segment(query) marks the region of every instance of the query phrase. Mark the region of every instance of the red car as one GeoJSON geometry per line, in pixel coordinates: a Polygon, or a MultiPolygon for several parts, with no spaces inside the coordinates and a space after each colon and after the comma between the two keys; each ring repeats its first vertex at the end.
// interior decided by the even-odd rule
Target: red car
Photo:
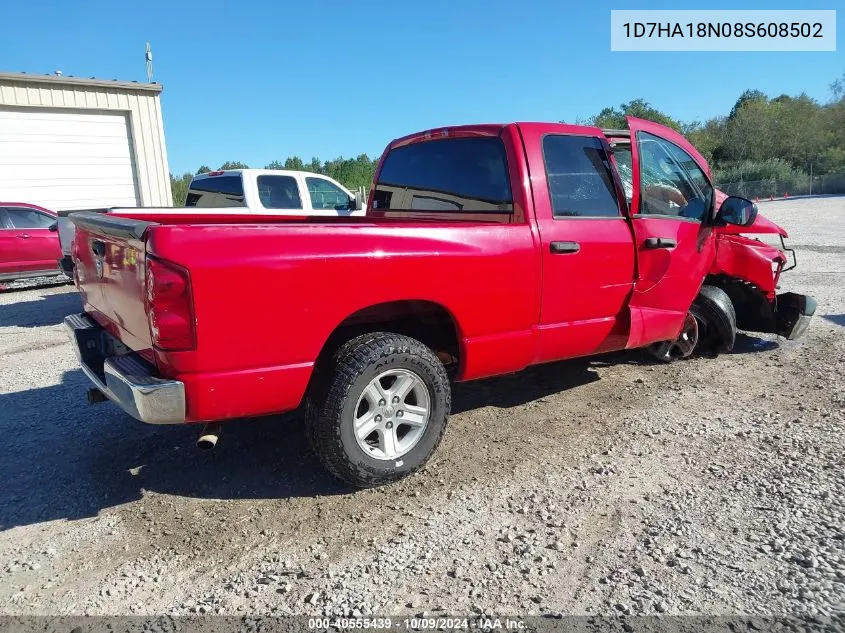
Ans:
{"type": "Polygon", "coordinates": [[[65,319],[83,370],[96,386],[88,392],[91,402],[111,399],[134,417],[157,425],[207,421],[204,444],[216,443],[218,421],[293,410],[304,402],[308,435],[316,454],[331,473],[359,487],[395,481],[423,465],[439,443],[450,411],[451,383],[516,372],[530,365],[624,349],[646,348],[661,362],[732,350],[737,328],[796,338],[805,332],[816,305],[810,296],[775,291],[788,257],[782,250],[736,233],[785,232],[758,215],[753,202],[717,193],[706,161],[680,134],[657,124],[630,117],[627,131],[561,124],[525,123],[438,128],[399,139],[387,146],[376,172],[365,218],[262,219],[236,225],[220,215],[195,216],[74,213],[74,274],[86,312],[65,319]]]}
{"type": "Polygon", "coordinates": [[[57,261],[61,256],[58,234],[56,230],[57,216],[54,212],[36,205],[25,203],[0,203],[0,281],[8,281],[25,278],[58,274],[57,261]]]}

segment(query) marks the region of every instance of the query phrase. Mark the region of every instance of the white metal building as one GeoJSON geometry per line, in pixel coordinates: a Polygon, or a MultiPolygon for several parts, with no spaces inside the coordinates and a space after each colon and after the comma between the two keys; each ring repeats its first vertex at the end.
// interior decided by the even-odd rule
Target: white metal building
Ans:
{"type": "Polygon", "coordinates": [[[0,201],[34,203],[53,210],[122,206],[172,206],[172,199],[160,101],[162,85],[19,73],[0,73],[0,201]]]}

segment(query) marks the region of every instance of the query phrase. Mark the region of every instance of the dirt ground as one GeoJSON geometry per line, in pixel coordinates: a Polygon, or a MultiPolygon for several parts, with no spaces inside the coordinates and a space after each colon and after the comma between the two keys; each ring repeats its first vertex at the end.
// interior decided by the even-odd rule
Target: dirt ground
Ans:
{"type": "Polygon", "coordinates": [[[85,401],[86,382],[59,323],[80,305],[70,285],[0,293],[0,613],[13,614],[450,614],[842,614],[845,610],[845,406],[845,197],[762,202],[760,212],[788,228],[800,267],[785,276],[782,288],[815,295],[820,307],[806,338],[796,342],[741,335],[732,354],[663,366],[649,363],[640,351],[540,367],[519,375],[456,386],[454,413],[439,451],[423,471],[398,485],[362,492],[347,490],[325,474],[309,453],[297,414],[230,423],[213,455],[195,450],[196,428],[154,427],[137,423],[109,403],[90,408],[85,401]]]}

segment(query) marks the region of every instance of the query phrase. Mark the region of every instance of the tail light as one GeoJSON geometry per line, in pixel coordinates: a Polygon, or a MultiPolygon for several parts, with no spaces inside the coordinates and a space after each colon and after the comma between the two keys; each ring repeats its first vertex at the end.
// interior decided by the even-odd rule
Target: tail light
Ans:
{"type": "Polygon", "coordinates": [[[190,278],[187,270],[172,263],[148,257],[146,261],[146,308],[149,320],[152,343],[158,349],[170,351],[182,351],[196,348],[196,332],[190,278]]]}

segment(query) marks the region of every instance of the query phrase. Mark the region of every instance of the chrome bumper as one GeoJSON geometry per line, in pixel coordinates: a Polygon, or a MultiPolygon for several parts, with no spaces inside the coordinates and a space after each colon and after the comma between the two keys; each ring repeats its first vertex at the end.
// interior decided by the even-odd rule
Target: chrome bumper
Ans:
{"type": "Polygon", "coordinates": [[[185,397],[184,384],[179,381],[158,378],[153,373],[152,367],[84,314],[66,316],[64,323],[83,371],[99,390],[107,397],[136,419],[151,424],[177,424],[185,422],[185,397]]]}

